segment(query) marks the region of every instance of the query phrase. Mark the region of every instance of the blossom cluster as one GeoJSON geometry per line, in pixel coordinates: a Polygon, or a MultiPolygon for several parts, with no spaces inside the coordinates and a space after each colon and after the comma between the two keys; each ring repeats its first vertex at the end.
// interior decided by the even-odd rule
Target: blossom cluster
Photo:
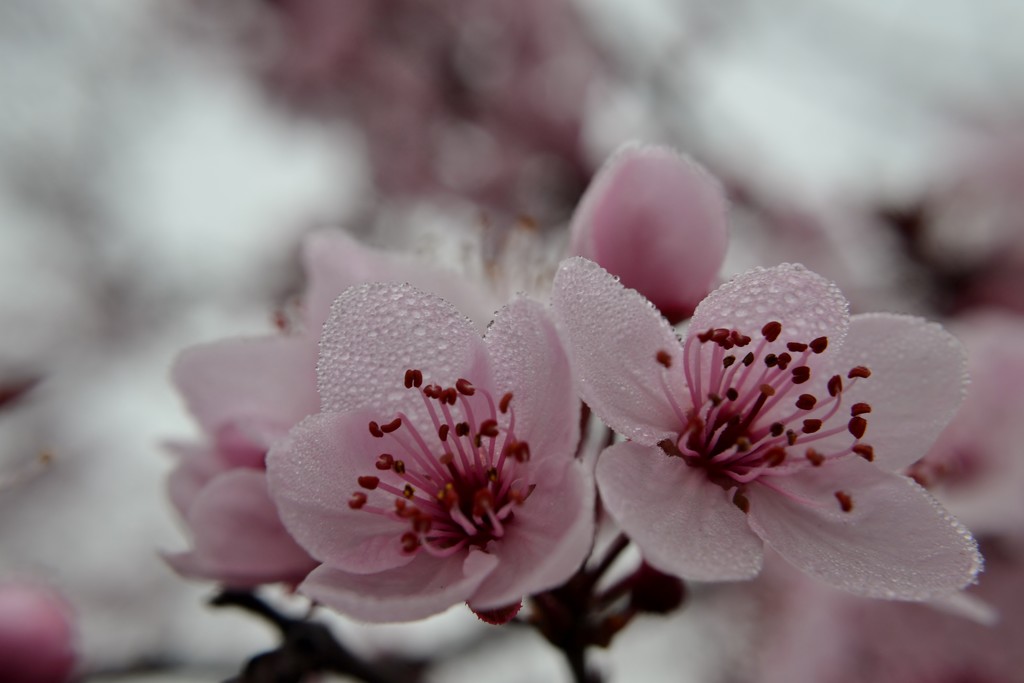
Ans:
{"type": "Polygon", "coordinates": [[[174,368],[175,381],[208,436],[206,443],[174,446],[180,460],[170,482],[171,498],[191,532],[191,548],[166,558],[182,574],[241,589],[280,581],[318,603],[365,622],[413,621],[465,602],[482,620],[500,624],[515,618],[526,601],[549,641],[562,642],[544,607],[594,583],[624,544],[635,544],[644,563],[632,578],[634,609],[647,582],[736,582],[759,575],[767,547],[810,577],[854,595],[910,601],[955,602],[983,565],[974,537],[921,484],[922,461],[958,409],[967,383],[965,354],[959,342],[940,326],[917,317],[886,313],[852,315],[836,284],[796,263],[757,268],[715,286],[727,243],[726,203],[721,184],[692,161],[667,148],[627,145],[596,175],[572,219],[569,251],[556,269],[537,278],[547,286],[503,300],[496,289],[411,258],[371,248],[340,232],[313,233],[303,249],[310,284],[296,311],[270,337],[217,342],[185,351],[174,368]],[[620,530],[619,547],[603,556],[594,548],[599,525],[620,530]]]}

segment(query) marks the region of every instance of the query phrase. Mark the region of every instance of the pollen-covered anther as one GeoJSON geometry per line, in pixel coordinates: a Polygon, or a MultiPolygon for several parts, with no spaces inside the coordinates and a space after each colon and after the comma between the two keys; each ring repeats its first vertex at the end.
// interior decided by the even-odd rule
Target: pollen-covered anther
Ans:
{"type": "Polygon", "coordinates": [[[758,388],[761,394],[766,397],[771,397],[775,395],[776,391],[771,385],[767,384],[763,384],[758,388]]]}
{"type": "Polygon", "coordinates": [[[375,476],[366,475],[358,477],[357,481],[359,486],[368,490],[376,490],[380,483],[380,479],[375,476]]]}
{"type": "Polygon", "coordinates": [[[809,393],[800,395],[795,404],[797,408],[804,410],[810,410],[814,408],[817,402],[817,398],[809,393]]]}
{"type": "Polygon", "coordinates": [[[870,404],[862,402],[858,402],[851,406],[851,416],[855,417],[861,415],[871,413],[872,411],[870,404]]]}
{"type": "Polygon", "coordinates": [[[661,348],[655,355],[656,361],[667,369],[672,367],[672,355],[667,351],[661,348]]]}
{"type": "Polygon", "coordinates": [[[873,447],[867,444],[862,444],[858,443],[851,447],[852,452],[863,458],[869,462],[873,462],[875,458],[873,447]]]}
{"type": "Polygon", "coordinates": [[[348,502],[349,507],[352,509],[360,509],[367,503],[367,497],[365,493],[359,492],[354,492],[348,502]]]}
{"type": "Polygon", "coordinates": [[[456,381],[455,388],[460,394],[467,396],[471,396],[475,394],[475,388],[468,380],[461,378],[456,381]]]}
{"type": "Polygon", "coordinates": [[[804,419],[801,431],[806,434],[810,434],[818,432],[821,428],[823,424],[822,420],[818,419],[804,419]]]}
{"type": "Polygon", "coordinates": [[[805,365],[806,366],[799,366],[792,369],[792,380],[794,384],[802,384],[808,382],[811,376],[811,371],[810,367],[805,365]]]}
{"type": "Polygon", "coordinates": [[[386,453],[380,455],[375,463],[375,468],[379,470],[386,471],[391,470],[395,461],[393,455],[386,453]]]}
{"type": "Polygon", "coordinates": [[[406,469],[405,462],[397,458],[394,462],[393,469],[395,473],[400,475],[405,473],[406,469]]]}
{"type": "Polygon", "coordinates": [[[777,340],[782,331],[782,324],[777,321],[771,321],[763,326],[761,332],[762,336],[769,342],[773,342],[777,340]]]}
{"type": "Polygon", "coordinates": [[[407,499],[411,500],[415,495],[415,489],[410,484],[406,484],[403,489],[402,495],[407,499]]]}
{"type": "Polygon", "coordinates": [[[853,499],[849,494],[843,491],[836,491],[834,494],[840,505],[841,511],[848,513],[852,511],[854,507],[853,499]]]}
{"type": "Polygon", "coordinates": [[[849,379],[859,378],[867,378],[871,376],[871,370],[864,366],[856,366],[850,370],[847,375],[849,379]]]}
{"type": "Polygon", "coordinates": [[[479,431],[479,435],[491,438],[494,438],[498,436],[499,432],[497,421],[492,419],[488,419],[481,422],[479,431]]]}
{"type": "Polygon", "coordinates": [[[848,424],[848,431],[857,439],[862,438],[866,432],[867,426],[867,421],[862,417],[856,416],[851,418],[848,424]]]}
{"type": "Polygon", "coordinates": [[[815,467],[821,466],[825,461],[825,456],[812,448],[808,448],[805,454],[806,459],[815,467]]]}

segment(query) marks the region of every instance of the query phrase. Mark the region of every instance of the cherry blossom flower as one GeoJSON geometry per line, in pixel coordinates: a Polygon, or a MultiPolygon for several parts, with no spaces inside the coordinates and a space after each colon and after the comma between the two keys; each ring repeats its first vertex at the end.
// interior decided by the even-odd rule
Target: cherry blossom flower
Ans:
{"type": "Polygon", "coordinates": [[[630,440],[605,449],[597,464],[597,480],[605,506],[655,568],[693,580],[734,580],[752,577],[761,569],[764,542],[802,571],[847,591],[869,596],[922,600],[948,594],[972,581],[982,562],[972,536],[917,484],[898,473],[925,453],[960,403],[965,378],[962,349],[942,328],[913,317],[883,314],[848,316],[846,300],[832,283],[796,264],[751,271],[716,289],[698,306],[683,342],[643,296],[624,287],[595,263],[578,258],[565,261],[556,277],[552,303],[564,327],[581,394],[601,420],[630,440]]]}
{"type": "Polygon", "coordinates": [[[315,374],[320,330],[334,298],[348,287],[374,277],[399,278],[423,284],[441,292],[461,293],[461,302],[480,319],[488,308],[457,275],[428,268],[412,259],[367,247],[339,231],[325,231],[309,235],[303,247],[309,282],[295,327],[284,333],[255,338],[231,339],[192,347],[181,354],[173,370],[174,380],[210,442],[204,445],[171,445],[180,462],[168,481],[170,497],[192,536],[192,549],[164,556],[183,575],[220,581],[239,587],[274,582],[298,583],[316,564],[293,540],[281,524],[267,490],[264,459],[270,446],[303,418],[320,410],[315,374]]]}
{"type": "Polygon", "coordinates": [[[36,583],[14,580],[0,584],[0,670],[5,680],[20,683],[63,683],[70,679],[77,660],[72,612],[67,603],[50,588],[36,583]]]}
{"type": "Polygon", "coordinates": [[[563,582],[581,565],[593,537],[593,490],[583,466],[573,458],[578,437],[579,403],[574,394],[568,361],[552,322],[541,304],[520,297],[500,311],[484,337],[447,301],[406,284],[373,284],[349,289],[335,303],[324,329],[318,373],[323,412],[305,419],[269,451],[268,468],[271,491],[288,531],[321,563],[299,587],[301,593],[358,619],[380,622],[420,619],[464,600],[484,617],[503,622],[512,616],[522,597],[563,582]]]}
{"type": "Polygon", "coordinates": [[[670,319],[679,320],[689,317],[698,303],[708,292],[723,261],[728,241],[725,195],[721,184],[693,161],[666,147],[627,144],[609,158],[590,184],[575,212],[571,224],[570,254],[586,257],[620,278],[623,284],[642,293],[670,319]]]}

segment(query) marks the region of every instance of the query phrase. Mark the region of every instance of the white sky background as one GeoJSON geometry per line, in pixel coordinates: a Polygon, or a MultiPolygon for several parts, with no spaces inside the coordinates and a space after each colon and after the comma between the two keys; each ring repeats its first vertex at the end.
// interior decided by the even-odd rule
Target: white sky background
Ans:
{"type": "MultiPolygon", "coordinates": [[[[0,577],[30,575],[56,584],[77,607],[86,662],[91,667],[124,667],[138,659],[182,658],[214,678],[271,641],[263,627],[230,613],[207,614],[200,605],[207,588],[174,578],[154,552],[184,545],[162,488],[170,463],[158,443],[194,430],[167,380],[167,369],[177,350],[199,340],[269,331],[270,312],[300,282],[296,258],[299,235],[314,226],[334,222],[359,230],[368,180],[357,133],[298,120],[268,106],[215,26],[190,43],[183,42],[178,14],[154,0],[7,0],[0,13],[0,381],[41,374],[45,381],[22,404],[0,416],[0,469],[21,472],[41,450],[53,451],[55,461],[44,475],[0,493],[0,577]]],[[[774,195],[813,205],[899,199],[927,186],[954,164],[963,148],[987,129],[1014,125],[1024,107],[1024,5],[1013,0],[914,2],[814,0],[672,2],[668,0],[576,0],[628,82],[607,85],[594,92],[586,145],[596,163],[621,141],[634,137],[684,144],[718,169],[774,195]]],[[[681,661],[660,660],[658,648],[635,639],[605,657],[610,666],[650,667],[644,681],[679,681],[681,661]]],[[[680,643],[696,631],[685,619],[668,628],[642,623],[635,632],[680,643]]],[[[527,676],[507,680],[539,680],[559,664],[542,655],[527,676]]],[[[452,665],[448,680],[475,680],[472,659],[452,665]]],[[[476,627],[458,615],[441,620],[459,634],[476,627]]],[[[691,659],[695,681],[707,674],[691,659]]]]}

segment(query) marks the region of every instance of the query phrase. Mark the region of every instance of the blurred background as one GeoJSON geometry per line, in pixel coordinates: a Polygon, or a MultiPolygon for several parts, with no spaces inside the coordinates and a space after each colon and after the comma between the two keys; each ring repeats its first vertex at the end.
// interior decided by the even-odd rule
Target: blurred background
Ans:
{"type": "MultiPolygon", "coordinates": [[[[621,681],[887,680],[932,683],[1024,681],[1016,637],[1022,634],[1024,512],[1019,494],[1024,478],[1024,185],[1024,6],[1013,0],[778,0],[769,4],[750,0],[181,0],[3,0],[0,14],[0,582],[41,582],[61,593],[73,611],[80,673],[92,680],[219,680],[233,675],[245,659],[275,643],[275,633],[249,616],[204,606],[214,587],[177,578],[157,554],[186,544],[163,488],[172,463],[161,443],[198,434],[169,381],[168,369],[179,350],[200,341],[272,332],[275,313],[303,288],[298,248],[304,234],[327,225],[343,228],[366,242],[467,271],[466,250],[489,263],[511,231],[528,230],[558,240],[593,172],[612,151],[628,140],[667,144],[689,153],[722,179],[730,195],[732,240],[722,278],[760,264],[798,261],[838,282],[856,311],[906,311],[945,321],[967,344],[976,380],[962,421],[916,474],[980,536],[990,564],[977,593],[1004,614],[993,628],[908,605],[879,608],[802,585],[782,570],[743,587],[696,587],[685,611],[636,623],[595,660],[621,681]],[[934,643],[868,637],[880,624],[907,624],[899,633],[935,630],[934,643]],[[985,643],[991,650],[981,665],[951,643],[985,643]],[[825,633],[840,647],[816,648],[825,633]]],[[[424,625],[362,628],[336,618],[337,631],[358,648],[445,657],[430,680],[568,681],[557,655],[526,629],[497,632],[457,609],[424,625]]]]}

